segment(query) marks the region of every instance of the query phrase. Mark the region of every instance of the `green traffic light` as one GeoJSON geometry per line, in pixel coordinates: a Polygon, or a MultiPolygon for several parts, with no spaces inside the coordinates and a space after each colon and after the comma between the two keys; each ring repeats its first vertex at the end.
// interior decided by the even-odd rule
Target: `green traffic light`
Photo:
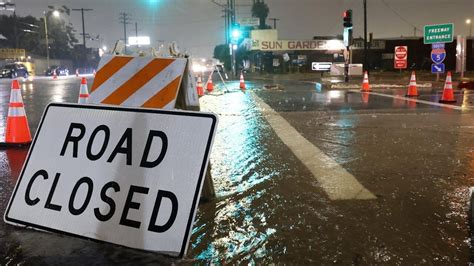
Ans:
{"type": "Polygon", "coordinates": [[[240,38],[242,34],[240,30],[238,29],[233,29],[231,33],[232,38],[236,39],[240,39],[240,38]]]}

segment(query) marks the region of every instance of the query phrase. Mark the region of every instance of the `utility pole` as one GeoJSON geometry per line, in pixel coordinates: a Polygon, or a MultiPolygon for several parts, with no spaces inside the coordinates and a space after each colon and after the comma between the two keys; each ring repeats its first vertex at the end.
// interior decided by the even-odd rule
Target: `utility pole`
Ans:
{"type": "Polygon", "coordinates": [[[364,70],[368,71],[367,60],[367,51],[368,53],[367,46],[367,0],[363,0],[364,14],[364,70]]]}
{"type": "Polygon", "coordinates": [[[276,25],[278,25],[275,23],[281,19],[275,18],[269,18],[269,20],[272,20],[274,25],[273,29],[276,29],[276,25]]]}
{"type": "Polygon", "coordinates": [[[121,12],[119,18],[120,23],[122,23],[124,28],[124,39],[125,49],[125,53],[127,53],[127,45],[126,47],[127,41],[127,36],[126,25],[129,24],[130,24],[130,14],[129,14],[125,12],[121,12]]]}
{"type": "Polygon", "coordinates": [[[93,11],[93,9],[89,9],[82,8],[78,9],[71,9],[74,11],[79,11],[81,12],[82,20],[82,26],[83,46],[85,52],[86,46],[86,41],[85,24],[84,15],[84,11],[93,11]]]}

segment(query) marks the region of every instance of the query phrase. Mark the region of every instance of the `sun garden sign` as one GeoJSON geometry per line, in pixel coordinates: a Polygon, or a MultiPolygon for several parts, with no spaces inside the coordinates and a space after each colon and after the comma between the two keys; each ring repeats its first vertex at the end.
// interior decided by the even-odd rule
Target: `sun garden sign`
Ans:
{"type": "Polygon", "coordinates": [[[441,43],[448,43],[453,42],[454,26],[451,22],[447,24],[425,25],[424,28],[424,44],[441,43]]]}

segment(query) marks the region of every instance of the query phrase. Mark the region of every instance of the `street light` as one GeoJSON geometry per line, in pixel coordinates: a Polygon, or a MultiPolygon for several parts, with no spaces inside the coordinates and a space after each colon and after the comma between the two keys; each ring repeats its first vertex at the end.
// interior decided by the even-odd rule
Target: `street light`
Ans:
{"type": "MultiPolygon", "coordinates": [[[[45,11],[43,12],[44,16],[45,36],[46,46],[47,63],[47,67],[49,70],[50,64],[49,45],[48,32],[48,26],[47,17],[48,13],[45,11]]],[[[58,18],[60,16],[60,12],[58,10],[54,10],[52,13],[54,17],[58,18]]]]}
{"type": "Polygon", "coordinates": [[[472,33],[472,26],[471,19],[466,19],[465,23],[466,21],[466,24],[470,25],[469,26],[469,37],[471,37],[472,33]]]}

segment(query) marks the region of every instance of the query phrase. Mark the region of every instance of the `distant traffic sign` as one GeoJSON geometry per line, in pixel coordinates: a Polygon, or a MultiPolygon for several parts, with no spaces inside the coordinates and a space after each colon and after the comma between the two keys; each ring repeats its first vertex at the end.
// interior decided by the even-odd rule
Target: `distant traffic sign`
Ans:
{"type": "Polygon", "coordinates": [[[239,22],[240,26],[257,26],[261,23],[260,22],[259,18],[252,17],[250,18],[239,18],[238,20],[238,24],[239,22]]]}
{"type": "Polygon", "coordinates": [[[407,65],[408,50],[407,46],[396,46],[395,48],[394,55],[395,53],[394,60],[394,68],[397,69],[406,69],[408,64],[407,65]]]}
{"type": "Polygon", "coordinates": [[[431,67],[431,72],[434,73],[444,73],[445,71],[445,64],[441,63],[442,64],[432,64],[431,67]]]}
{"type": "Polygon", "coordinates": [[[431,57],[432,61],[436,64],[440,64],[445,60],[446,56],[446,50],[444,49],[433,49],[431,52],[431,57]]]}
{"type": "Polygon", "coordinates": [[[52,103],[46,109],[4,217],[7,223],[113,243],[138,249],[162,252],[175,256],[184,256],[188,244],[203,182],[217,121],[216,115],[206,113],[169,111],[150,109],[52,103]]]}
{"type": "Polygon", "coordinates": [[[454,32],[454,24],[450,23],[446,24],[426,25],[424,27],[424,44],[443,43],[448,43],[453,42],[454,36],[453,38],[454,32]]]}
{"type": "Polygon", "coordinates": [[[445,48],[445,44],[443,43],[434,43],[430,46],[432,46],[432,49],[443,49],[445,48]]]}

